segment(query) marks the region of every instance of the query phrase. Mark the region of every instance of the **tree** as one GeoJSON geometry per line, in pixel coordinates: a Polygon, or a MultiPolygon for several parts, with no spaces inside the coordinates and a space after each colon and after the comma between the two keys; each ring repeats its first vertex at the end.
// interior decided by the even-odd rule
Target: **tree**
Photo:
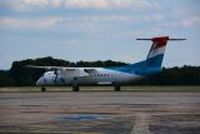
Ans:
{"type": "MultiPolygon", "coordinates": [[[[43,57],[45,58],[40,58],[33,60],[34,59],[29,59],[21,61],[17,61],[13,62],[11,69],[7,71],[0,71],[0,86],[28,86],[35,85],[36,80],[46,71],[42,69],[38,69],[28,68],[27,65],[49,66],[55,66],[76,67],[106,67],[123,66],[128,64],[121,62],[117,62],[109,60],[105,61],[80,61],[75,63],[60,59],[55,59],[51,57],[43,57]]],[[[200,85],[200,67],[185,66],[180,68],[179,67],[169,68],[163,68],[163,70],[159,73],[152,75],[140,80],[136,81],[131,84],[136,85],[200,85]]]]}

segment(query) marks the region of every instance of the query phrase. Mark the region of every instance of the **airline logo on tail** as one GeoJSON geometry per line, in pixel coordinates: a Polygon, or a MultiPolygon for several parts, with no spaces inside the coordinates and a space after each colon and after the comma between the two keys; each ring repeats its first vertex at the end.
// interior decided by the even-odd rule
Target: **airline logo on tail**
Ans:
{"type": "Polygon", "coordinates": [[[136,40],[144,40],[148,41],[149,40],[153,42],[153,43],[147,57],[146,62],[146,66],[151,67],[161,67],[161,66],[163,59],[166,46],[168,41],[177,41],[186,40],[183,38],[169,38],[169,36],[160,36],[162,37],[148,38],[139,38],[136,40]]]}
{"type": "Polygon", "coordinates": [[[164,54],[168,39],[170,38],[168,37],[156,37],[158,38],[154,38],[152,39],[153,43],[153,44],[151,48],[147,57],[147,59],[154,57],[161,54],[164,54]]]}

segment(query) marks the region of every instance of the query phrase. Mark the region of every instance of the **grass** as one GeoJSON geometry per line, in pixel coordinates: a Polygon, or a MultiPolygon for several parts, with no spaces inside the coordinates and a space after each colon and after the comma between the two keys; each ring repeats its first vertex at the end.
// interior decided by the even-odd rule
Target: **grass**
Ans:
{"type": "MultiPolygon", "coordinates": [[[[121,89],[122,93],[123,91],[136,92],[200,92],[200,86],[122,86],[121,89]]],[[[39,92],[41,91],[40,87],[1,87],[0,89],[0,93],[5,92],[39,92]]],[[[81,86],[80,89],[80,91],[113,91],[113,86],[81,86]]],[[[64,87],[46,87],[48,93],[49,92],[59,92],[72,91],[72,88],[68,86],[66,87],[62,86],[64,87]]]]}

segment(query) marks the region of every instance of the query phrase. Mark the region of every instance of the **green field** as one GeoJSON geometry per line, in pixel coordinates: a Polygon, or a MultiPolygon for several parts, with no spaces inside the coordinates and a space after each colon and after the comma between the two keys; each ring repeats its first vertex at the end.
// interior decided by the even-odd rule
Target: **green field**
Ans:
{"type": "MultiPolygon", "coordinates": [[[[122,93],[124,91],[143,92],[200,92],[200,86],[122,86],[121,89],[122,93]]],[[[1,87],[0,89],[0,93],[3,92],[39,92],[41,91],[40,87],[1,87]]],[[[111,86],[81,86],[80,89],[80,91],[113,91],[113,87],[111,86]]],[[[47,87],[47,92],[59,92],[72,91],[72,88],[68,86],[66,87],[62,86],[64,87],[47,87]]]]}

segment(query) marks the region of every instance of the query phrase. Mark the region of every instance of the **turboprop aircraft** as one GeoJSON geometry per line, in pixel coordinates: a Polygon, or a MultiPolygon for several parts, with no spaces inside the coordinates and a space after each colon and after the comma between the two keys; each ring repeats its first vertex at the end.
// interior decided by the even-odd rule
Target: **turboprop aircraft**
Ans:
{"type": "Polygon", "coordinates": [[[49,70],[43,74],[37,81],[36,84],[37,86],[41,86],[43,91],[45,91],[45,87],[48,86],[65,85],[72,86],[74,92],[75,91],[79,91],[79,86],[84,85],[113,85],[115,91],[120,91],[120,86],[122,85],[129,84],[134,81],[145,77],[152,74],[160,72],[166,46],[168,41],[177,41],[186,40],[183,38],[169,38],[169,36],[160,36],[162,37],[146,38],[137,38],[137,40],[152,41],[153,43],[147,56],[146,60],[141,61],[134,64],[130,64],[125,66],[113,67],[104,68],[102,67],[72,67],[50,66],[38,66],[28,65],[28,67],[49,70]]]}

